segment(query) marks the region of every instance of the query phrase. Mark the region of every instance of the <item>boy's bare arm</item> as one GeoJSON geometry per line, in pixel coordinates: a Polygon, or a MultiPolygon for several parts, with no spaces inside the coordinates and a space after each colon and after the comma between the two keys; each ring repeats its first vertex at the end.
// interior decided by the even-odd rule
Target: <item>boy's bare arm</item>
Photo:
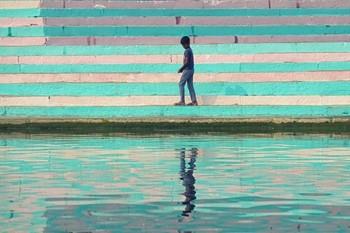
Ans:
{"type": "Polygon", "coordinates": [[[178,73],[182,73],[183,71],[188,65],[189,60],[187,56],[184,57],[184,58],[182,67],[178,70],[178,73]]]}

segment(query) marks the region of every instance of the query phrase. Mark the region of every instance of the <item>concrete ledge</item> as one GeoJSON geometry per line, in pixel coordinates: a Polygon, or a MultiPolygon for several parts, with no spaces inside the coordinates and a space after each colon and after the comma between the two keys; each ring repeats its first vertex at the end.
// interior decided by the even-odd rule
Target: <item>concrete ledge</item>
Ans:
{"type": "Polygon", "coordinates": [[[305,133],[325,133],[350,134],[350,118],[224,118],[220,119],[216,118],[115,118],[111,119],[95,118],[85,118],[81,119],[75,118],[2,118],[0,121],[0,133],[52,133],[75,134],[98,133],[143,133],[147,134],[152,133],[182,133],[186,134],[193,133],[274,133],[278,132],[305,133]]]}

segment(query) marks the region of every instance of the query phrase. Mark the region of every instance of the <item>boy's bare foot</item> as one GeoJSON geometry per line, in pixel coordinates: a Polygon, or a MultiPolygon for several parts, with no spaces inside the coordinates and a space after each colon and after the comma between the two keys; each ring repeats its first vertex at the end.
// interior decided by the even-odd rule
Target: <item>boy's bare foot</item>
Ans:
{"type": "Polygon", "coordinates": [[[178,102],[173,105],[177,106],[181,106],[185,105],[185,102],[178,102]]]}
{"type": "Polygon", "coordinates": [[[186,105],[190,106],[198,106],[198,102],[196,101],[194,102],[192,102],[186,105]]]}

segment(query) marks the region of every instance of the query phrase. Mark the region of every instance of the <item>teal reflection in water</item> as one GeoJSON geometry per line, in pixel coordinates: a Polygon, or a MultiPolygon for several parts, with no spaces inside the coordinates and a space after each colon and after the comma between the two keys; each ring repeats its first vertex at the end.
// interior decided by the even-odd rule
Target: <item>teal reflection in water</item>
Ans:
{"type": "Polygon", "coordinates": [[[185,200],[181,203],[186,206],[185,207],[184,211],[182,212],[182,216],[187,217],[189,217],[195,207],[194,201],[196,198],[196,193],[194,183],[195,185],[195,179],[194,174],[196,158],[198,153],[198,149],[193,147],[190,151],[190,153],[188,165],[188,169],[186,169],[186,151],[183,147],[180,151],[180,178],[183,182],[183,186],[185,187],[185,192],[182,194],[185,196],[185,200]]]}
{"type": "Polygon", "coordinates": [[[305,135],[301,136],[281,135],[188,136],[180,135],[152,136],[98,136],[9,135],[0,137],[0,214],[1,232],[188,232],[350,232],[350,142],[348,136],[318,135],[305,135]]]}

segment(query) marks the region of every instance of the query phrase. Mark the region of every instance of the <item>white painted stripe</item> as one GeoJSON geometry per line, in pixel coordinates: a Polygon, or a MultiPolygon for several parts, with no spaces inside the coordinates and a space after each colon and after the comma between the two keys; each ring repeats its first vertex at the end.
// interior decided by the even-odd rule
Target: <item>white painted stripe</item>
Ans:
{"type": "MultiPolygon", "coordinates": [[[[66,96],[62,97],[0,97],[0,106],[36,106],[47,107],[62,106],[60,107],[69,106],[147,106],[159,106],[172,105],[180,98],[176,96],[139,96],[117,97],[79,97],[66,96]]],[[[350,96],[199,96],[198,101],[200,105],[254,105],[275,106],[284,105],[297,106],[301,105],[312,106],[331,106],[350,105],[350,96]]],[[[187,102],[191,101],[187,98],[187,102]]]]}
{"type": "MultiPolygon", "coordinates": [[[[105,83],[107,82],[122,83],[126,82],[131,83],[139,82],[148,83],[179,82],[180,74],[171,73],[171,74],[134,73],[124,74],[105,74],[107,73],[100,74],[96,73],[90,74],[86,73],[80,74],[76,74],[0,74],[0,83],[49,83],[56,82],[87,83],[105,83]]],[[[307,82],[312,81],[350,81],[350,71],[334,71],[329,72],[319,72],[275,73],[229,73],[207,74],[200,73],[195,75],[195,82],[280,82],[303,81],[307,82]]]]}
{"type": "MultiPolygon", "coordinates": [[[[18,56],[8,56],[0,57],[0,64],[151,64],[155,63],[166,64],[178,64],[182,63],[183,55],[112,55],[110,56],[18,56]]],[[[281,54],[261,54],[239,55],[196,55],[195,58],[197,64],[235,63],[280,63],[287,62],[291,63],[304,62],[327,62],[350,61],[350,53],[305,53],[301,54],[295,53],[283,53],[281,54]]]]}

